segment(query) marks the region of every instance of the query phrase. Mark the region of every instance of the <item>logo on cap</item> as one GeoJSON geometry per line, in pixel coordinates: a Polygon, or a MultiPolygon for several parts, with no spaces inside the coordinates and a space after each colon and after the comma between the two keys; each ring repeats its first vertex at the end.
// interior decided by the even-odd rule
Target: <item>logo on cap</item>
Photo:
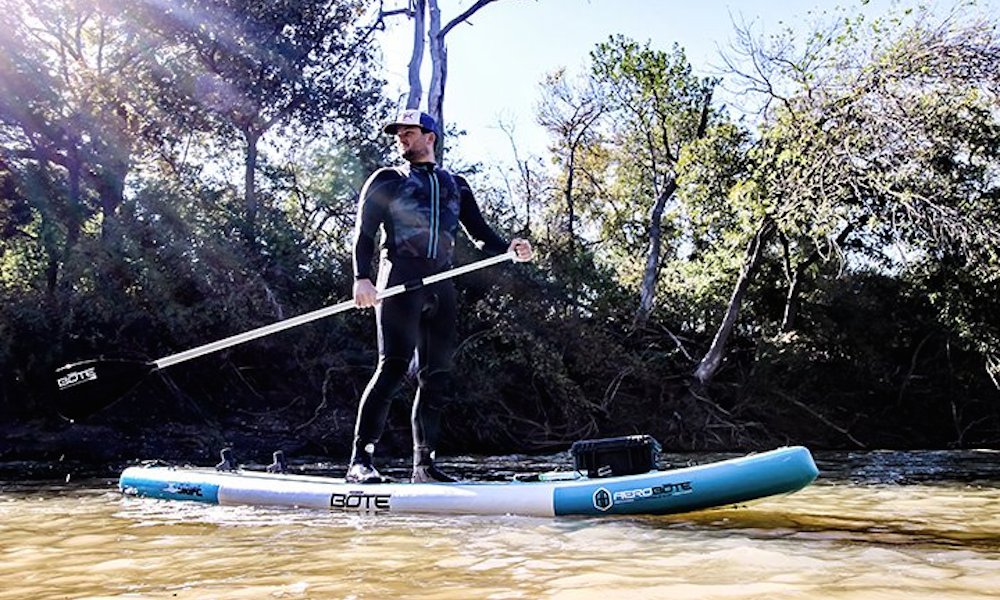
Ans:
{"type": "Polygon", "coordinates": [[[399,113],[397,119],[384,127],[384,132],[394,136],[399,126],[414,126],[419,127],[426,131],[436,133],[438,130],[436,121],[429,115],[417,109],[407,109],[399,113]]]}

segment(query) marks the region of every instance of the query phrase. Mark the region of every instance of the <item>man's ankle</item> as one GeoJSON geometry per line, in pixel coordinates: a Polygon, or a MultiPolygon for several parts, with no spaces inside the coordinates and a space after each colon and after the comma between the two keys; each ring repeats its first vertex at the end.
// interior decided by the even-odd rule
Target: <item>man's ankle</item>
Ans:
{"type": "Polygon", "coordinates": [[[445,473],[439,469],[433,464],[422,464],[414,466],[411,478],[411,482],[416,483],[450,483],[457,482],[457,479],[445,473]]]}

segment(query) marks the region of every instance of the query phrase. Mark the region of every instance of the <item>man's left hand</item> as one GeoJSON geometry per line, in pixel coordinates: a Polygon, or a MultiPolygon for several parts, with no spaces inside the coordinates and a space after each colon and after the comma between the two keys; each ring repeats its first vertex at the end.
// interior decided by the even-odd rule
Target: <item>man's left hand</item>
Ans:
{"type": "Polygon", "coordinates": [[[527,262],[533,260],[533,251],[530,241],[520,238],[516,238],[511,241],[508,251],[512,251],[515,252],[516,256],[514,260],[517,262],[527,262]]]}

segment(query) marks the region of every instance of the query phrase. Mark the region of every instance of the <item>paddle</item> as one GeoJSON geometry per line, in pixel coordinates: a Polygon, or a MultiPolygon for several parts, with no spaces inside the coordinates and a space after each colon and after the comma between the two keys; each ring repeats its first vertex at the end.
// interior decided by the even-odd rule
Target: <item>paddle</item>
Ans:
{"type": "MultiPolygon", "coordinates": [[[[74,420],[83,418],[111,405],[139,384],[145,377],[158,370],[233,346],[355,308],[354,300],[348,300],[343,302],[271,324],[149,362],[114,359],[93,359],[65,365],[56,370],[57,398],[57,410],[65,419],[74,420]]],[[[515,260],[517,254],[513,251],[495,256],[423,278],[390,287],[380,292],[377,297],[383,299],[496,264],[515,260]]]]}

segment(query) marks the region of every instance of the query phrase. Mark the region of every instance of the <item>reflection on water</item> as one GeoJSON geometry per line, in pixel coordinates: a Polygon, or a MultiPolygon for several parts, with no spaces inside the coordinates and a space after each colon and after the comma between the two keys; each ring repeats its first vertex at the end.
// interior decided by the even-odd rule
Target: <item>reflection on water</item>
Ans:
{"type": "MultiPolygon", "coordinates": [[[[685,598],[754,599],[849,598],[854,599],[995,598],[1000,585],[1000,480],[995,453],[884,453],[820,455],[821,480],[799,493],[738,508],[669,517],[574,518],[362,516],[288,509],[211,506],[121,497],[107,478],[74,485],[4,485],[0,498],[0,599],[45,598],[499,598],[685,598]]],[[[491,462],[494,477],[522,462],[519,457],[502,457],[491,462]]],[[[473,463],[456,459],[453,469],[475,470],[473,463]]],[[[675,464],[690,457],[668,457],[675,464]]]]}

